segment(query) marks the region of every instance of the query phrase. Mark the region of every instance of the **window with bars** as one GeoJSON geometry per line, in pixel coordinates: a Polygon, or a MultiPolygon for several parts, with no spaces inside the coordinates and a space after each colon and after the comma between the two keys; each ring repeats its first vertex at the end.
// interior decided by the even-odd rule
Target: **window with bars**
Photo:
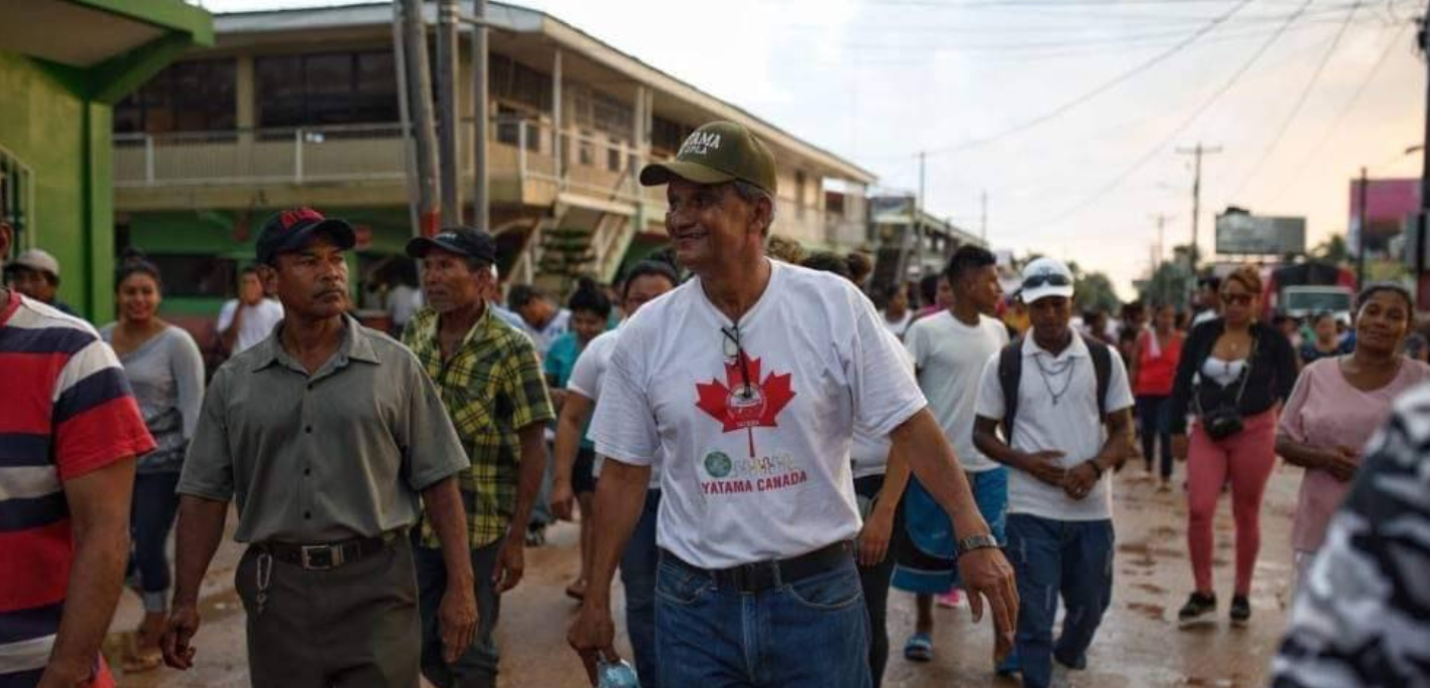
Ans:
{"type": "Polygon", "coordinates": [[[370,123],[390,123],[399,121],[395,65],[391,51],[362,51],[270,56],[255,59],[255,84],[258,97],[258,123],[260,127],[286,127],[370,123]]]}
{"type": "Polygon", "coordinates": [[[3,148],[0,148],[0,220],[12,226],[15,231],[16,245],[27,245],[23,238],[32,223],[32,179],[30,170],[3,148]]]}
{"type": "Polygon", "coordinates": [[[142,133],[195,132],[233,130],[236,125],[236,61],[233,57],[179,62],[166,67],[138,90],[115,105],[113,113],[114,131],[118,133],[142,133]]]}

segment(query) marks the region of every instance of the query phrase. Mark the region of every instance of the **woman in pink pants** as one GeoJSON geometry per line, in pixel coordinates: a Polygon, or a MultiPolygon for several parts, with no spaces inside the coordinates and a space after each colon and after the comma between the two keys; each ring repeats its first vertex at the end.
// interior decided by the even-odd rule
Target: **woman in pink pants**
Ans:
{"type": "Polygon", "coordinates": [[[1288,340],[1278,329],[1257,320],[1263,283],[1255,267],[1240,268],[1221,281],[1222,316],[1196,326],[1185,342],[1174,385],[1169,415],[1175,458],[1188,460],[1189,546],[1195,589],[1178,615],[1182,627],[1213,621],[1217,601],[1212,580],[1213,522],[1222,487],[1230,482],[1236,533],[1236,576],[1230,614],[1232,625],[1244,626],[1250,619],[1249,593],[1260,543],[1259,515],[1265,488],[1275,463],[1274,447],[1278,405],[1287,399],[1296,380],[1296,357],[1288,340]],[[1186,426],[1189,412],[1197,417],[1188,443],[1186,426]]]}

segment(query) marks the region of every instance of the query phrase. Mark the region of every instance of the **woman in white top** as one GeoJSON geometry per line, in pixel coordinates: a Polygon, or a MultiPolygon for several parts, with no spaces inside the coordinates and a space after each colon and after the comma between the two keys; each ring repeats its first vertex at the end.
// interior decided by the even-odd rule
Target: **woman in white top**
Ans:
{"type": "Polygon", "coordinates": [[[907,290],[901,285],[894,285],[887,290],[885,301],[885,308],[881,313],[885,327],[898,339],[902,339],[913,319],[913,313],[910,306],[907,290]]]}

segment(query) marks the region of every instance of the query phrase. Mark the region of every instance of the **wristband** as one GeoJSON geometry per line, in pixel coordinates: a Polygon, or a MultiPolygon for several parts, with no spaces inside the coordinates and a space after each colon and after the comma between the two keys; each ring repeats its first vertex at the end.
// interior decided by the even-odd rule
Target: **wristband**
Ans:
{"type": "Polygon", "coordinates": [[[1001,548],[995,537],[990,534],[980,534],[961,539],[957,543],[957,552],[959,556],[966,554],[974,550],[988,548],[1001,548]]]}
{"type": "Polygon", "coordinates": [[[1089,460],[1088,462],[1093,468],[1096,474],[1096,478],[1100,480],[1103,475],[1104,471],[1097,463],[1095,459],[1093,460],[1089,460]]]}

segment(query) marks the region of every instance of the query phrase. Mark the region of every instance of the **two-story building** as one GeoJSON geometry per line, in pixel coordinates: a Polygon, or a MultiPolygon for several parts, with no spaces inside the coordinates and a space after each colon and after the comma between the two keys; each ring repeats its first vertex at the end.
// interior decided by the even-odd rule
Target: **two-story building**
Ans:
{"type": "MultiPolygon", "coordinates": [[[[238,265],[252,256],[252,242],[263,219],[273,210],[304,203],[357,224],[361,243],[352,267],[366,279],[393,263],[413,231],[400,103],[390,2],[340,7],[215,15],[216,46],[192,51],[116,108],[114,161],[120,243],[136,246],[167,269],[171,304],[180,312],[209,313],[230,289],[238,265]]],[[[590,254],[589,272],[609,281],[624,263],[664,244],[664,190],[639,187],[635,175],[646,162],[671,158],[692,129],[715,118],[742,122],[772,147],[779,165],[778,211],[774,231],[814,248],[852,248],[868,242],[865,196],[873,174],[625,53],[546,13],[493,2],[489,7],[489,125],[488,166],[492,232],[498,237],[503,276],[518,281],[540,281],[549,236],[574,237],[590,254]]],[[[472,122],[470,37],[463,34],[458,79],[462,118],[472,122]]],[[[471,125],[460,128],[462,186],[473,185],[471,125]]],[[[426,20],[433,29],[436,7],[428,3],[426,20]]]]}

